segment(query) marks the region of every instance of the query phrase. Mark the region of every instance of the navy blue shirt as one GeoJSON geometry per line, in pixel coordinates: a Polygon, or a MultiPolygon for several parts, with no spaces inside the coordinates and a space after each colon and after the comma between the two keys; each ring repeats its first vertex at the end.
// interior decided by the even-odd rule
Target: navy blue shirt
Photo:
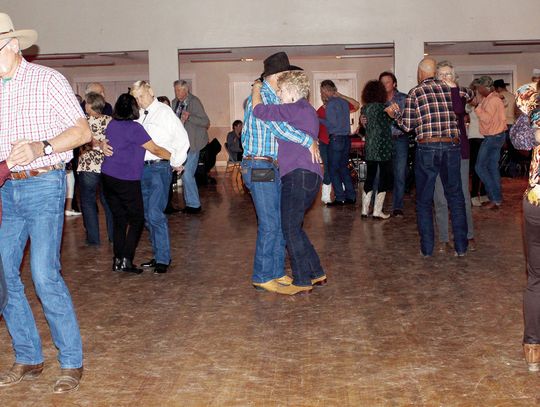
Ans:
{"type": "Polygon", "coordinates": [[[337,97],[332,97],[327,101],[326,112],[326,119],[319,118],[319,121],[326,126],[329,135],[350,135],[350,123],[349,125],[350,114],[349,103],[344,99],[337,97]]]}

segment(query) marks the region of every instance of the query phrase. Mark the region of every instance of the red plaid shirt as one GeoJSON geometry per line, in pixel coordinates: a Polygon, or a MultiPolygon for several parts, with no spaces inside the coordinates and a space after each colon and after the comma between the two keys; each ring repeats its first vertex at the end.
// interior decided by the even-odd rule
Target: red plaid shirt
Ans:
{"type": "MultiPolygon", "coordinates": [[[[12,147],[11,143],[17,140],[24,139],[35,141],[52,139],[70,127],[74,126],[77,120],[85,117],[71,87],[65,78],[55,70],[28,62],[22,58],[14,76],[6,81],[0,79],[0,161],[7,159],[12,147]]],[[[69,162],[72,158],[72,151],[40,157],[28,165],[23,167],[19,166],[13,167],[12,171],[30,170],[63,162],[69,162]]]]}
{"type": "MultiPolygon", "coordinates": [[[[428,78],[423,81],[417,86],[410,90],[405,103],[405,108],[403,112],[398,112],[396,116],[397,123],[406,133],[415,130],[418,139],[431,138],[449,137],[459,141],[459,131],[457,123],[457,118],[453,109],[450,87],[441,81],[428,78]]],[[[474,95],[473,91],[467,88],[460,88],[460,96],[470,100],[474,95]]]]}

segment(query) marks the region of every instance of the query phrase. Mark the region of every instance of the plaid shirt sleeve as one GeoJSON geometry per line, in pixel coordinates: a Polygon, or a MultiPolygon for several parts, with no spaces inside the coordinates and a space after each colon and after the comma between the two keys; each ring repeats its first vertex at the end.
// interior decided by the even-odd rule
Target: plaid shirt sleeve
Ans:
{"type": "Polygon", "coordinates": [[[417,116],[418,118],[418,104],[416,96],[412,90],[407,97],[405,101],[405,106],[403,112],[400,111],[396,112],[396,123],[402,128],[404,132],[409,132],[415,129],[418,125],[417,116]]]}

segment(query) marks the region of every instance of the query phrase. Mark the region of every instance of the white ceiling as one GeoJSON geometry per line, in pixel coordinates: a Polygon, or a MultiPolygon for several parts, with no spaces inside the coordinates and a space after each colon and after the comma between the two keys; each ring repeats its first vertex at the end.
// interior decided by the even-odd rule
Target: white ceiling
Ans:
{"type": "MultiPolygon", "coordinates": [[[[254,47],[179,50],[179,63],[216,62],[235,62],[245,60],[263,61],[268,55],[281,51],[287,52],[291,60],[311,58],[352,58],[393,57],[393,43],[382,43],[380,44],[358,44],[342,45],[298,46],[254,47]]],[[[148,51],[127,51],[96,53],[84,53],[41,55],[33,47],[22,52],[28,59],[50,67],[79,67],[148,64],[148,51]]],[[[429,42],[425,44],[425,52],[430,55],[479,55],[535,53],[540,53],[540,40],[534,41],[509,42],[501,41],[467,42],[429,42]]]]}

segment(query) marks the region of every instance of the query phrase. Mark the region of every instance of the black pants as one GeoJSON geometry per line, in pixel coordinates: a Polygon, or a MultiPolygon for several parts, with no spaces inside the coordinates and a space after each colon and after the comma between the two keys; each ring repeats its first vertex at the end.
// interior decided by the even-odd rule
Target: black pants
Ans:
{"type": "Polygon", "coordinates": [[[364,192],[368,193],[374,189],[374,183],[378,168],[379,170],[379,180],[377,188],[378,193],[385,192],[389,191],[393,189],[393,172],[392,161],[367,161],[367,172],[366,179],[364,183],[364,192]]]}
{"type": "Polygon", "coordinates": [[[144,227],[144,211],[140,180],[136,181],[128,181],[102,174],[105,198],[109,206],[113,216],[113,238],[114,256],[117,258],[126,258],[132,261],[142,232],[144,227]]]}
{"type": "Polygon", "coordinates": [[[524,198],[523,203],[524,227],[525,238],[527,253],[527,286],[525,290],[523,299],[524,319],[525,325],[523,342],[529,344],[540,344],[540,207],[531,204],[524,198]]]}
{"type": "Polygon", "coordinates": [[[472,177],[471,184],[471,197],[475,197],[487,195],[486,194],[485,188],[475,170],[475,166],[477,161],[478,153],[483,140],[482,138],[469,138],[470,154],[469,171],[472,177]]]}

